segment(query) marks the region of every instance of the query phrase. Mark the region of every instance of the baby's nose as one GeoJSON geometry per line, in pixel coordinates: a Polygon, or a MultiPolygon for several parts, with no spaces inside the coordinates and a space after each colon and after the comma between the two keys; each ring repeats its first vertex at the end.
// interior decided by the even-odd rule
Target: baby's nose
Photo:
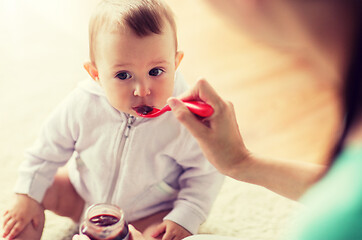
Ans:
{"type": "Polygon", "coordinates": [[[137,84],[134,90],[134,96],[144,97],[151,94],[151,92],[149,88],[144,84],[137,84]]]}

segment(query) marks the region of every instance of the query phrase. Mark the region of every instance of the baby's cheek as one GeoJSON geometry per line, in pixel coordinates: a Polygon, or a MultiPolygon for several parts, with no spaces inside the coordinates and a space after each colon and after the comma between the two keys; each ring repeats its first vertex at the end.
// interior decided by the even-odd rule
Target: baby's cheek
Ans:
{"type": "Polygon", "coordinates": [[[164,91],[165,95],[167,98],[172,96],[174,88],[174,79],[169,79],[164,85],[164,91]]]}
{"type": "Polygon", "coordinates": [[[167,88],[168,89],[163,89],[165,90],[159,93],[157,98],[159,102],[161,102],[162,105],[166,105],[167,101],[167,99],[171,97],[173,92],[173,89],[171,89],[171,90],[167,88]]]}
{"type": "Polygon", "coordinates": [[[129,112],[130,106],[128,99],[130,98],[130,95],[124,96],[126,95],[118,94],[109,94],[105,97],[107,97],[108,101],[112,107],[113,107],[119,111],[124,112],[129,112]]]}

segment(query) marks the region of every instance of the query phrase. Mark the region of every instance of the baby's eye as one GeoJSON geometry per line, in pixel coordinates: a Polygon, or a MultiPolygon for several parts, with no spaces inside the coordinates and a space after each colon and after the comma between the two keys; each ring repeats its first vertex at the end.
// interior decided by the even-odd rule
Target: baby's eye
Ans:
{"type": "Polygon", "coordinates": [[[121,80],[125,80],[131,78],[131,75],[127,72],[119,72],[116,76],[116,78],[119,78],[121,80]]]}
{"type": "Polygon", "coordinates": [[[164,71],[162,69],[158,68],[154,68],[150,70],[149,73],[150,76],[157,76],[161,75],[164,71]]]}

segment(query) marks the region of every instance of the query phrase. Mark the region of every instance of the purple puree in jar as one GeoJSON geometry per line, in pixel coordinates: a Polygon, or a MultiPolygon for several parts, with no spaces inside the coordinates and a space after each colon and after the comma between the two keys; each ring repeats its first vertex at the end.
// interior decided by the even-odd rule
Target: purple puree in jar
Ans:
{"type": "Polygon", "coordinates": [[[120,220],[116,217],[111,215],[97,215],[99,216],[95,216],[90,219],[90,222],[98,226],[108,226],[113,225],[119,221],[120,220]]]}
{"type": "MultiPolygon", "coordinates": [[[[110,226],[116,224],[119,220],[120,219],[115,216],[105,214],[103,215],[98,215],[93,217],[89,219],[90,222],[95,225],[101,227],[105,227],[110,226]]],[[[116,237],[112,238],[102,239],[103,240],[124,240],[128,233],[128,226],[125,224],[122,230],[116,237]]],[[[99,240],[99,238],[96,238],[86,231],[85,229],[84,233],[82,228],[82,233],[86,235],[92,240],[99,240]]]]}

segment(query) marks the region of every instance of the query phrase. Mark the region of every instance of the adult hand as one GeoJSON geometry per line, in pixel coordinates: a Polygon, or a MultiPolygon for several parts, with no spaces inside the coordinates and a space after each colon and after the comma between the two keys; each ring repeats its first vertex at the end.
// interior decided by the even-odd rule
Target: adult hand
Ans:
{"type": "MultiPolygon", "coordinates": [[[[145,239],[142,234],[137,230],[130,224],[128,225],[129,229],[129,232],[130,236],[129,240],[145,240],[145,239]]],[[[91,240],[85,235],[79,235],[77,234],[73,236],[72,240],[91,240]]]]}
{"type": "Polygon", "coordinates": [[[260,158],[250,153],[246,148],[239,131],[233,106],[230,102],[223,100],[215,91],[206,80],[199,80],[191,90],[183,95],[179,99],[175,98],[169,98],[168,103],[177,119],[188,129],[198,142],[206,158],[223,174],[239,180],[265,187],[279,194],[292,199],[297,199],[318,179],[322,176],[326,169],[323,165],[306,162],[296,161],[275,160],[260,158]],[[181,100],[200,100],[206,102],[214,108],[214,112],[212,116],[201,120],[191,113],[186,107],[181,100]]]}
{"type": "Polygon", "coordinates": [[[221,173],[234,177],[239,173],[235,170],[238,165],[244,162],[248,158],[249,153],[245,146],[239,131],[234,110],[232,103],[224,100],[220,97],[206,80],[202,79],[197,82],[194,88],[182,95],[180,98],[172,98],[168,99],[168,103],[177,119],[188,129],[198,142],[206,157],[221,173]],[[201,120],[191,113],[180,99],[184,100],[200,100],[212,106],[214,110],[213,115],[207,118],[201,120]]]}

